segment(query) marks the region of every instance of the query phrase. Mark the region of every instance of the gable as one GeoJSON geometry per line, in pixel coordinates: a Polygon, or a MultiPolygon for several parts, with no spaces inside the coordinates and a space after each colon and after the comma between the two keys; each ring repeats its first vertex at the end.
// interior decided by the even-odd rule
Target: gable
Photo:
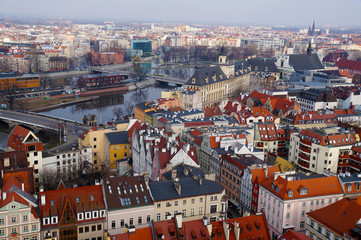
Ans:
{"type": "Polygon", "coordinates": [[[199,167],[187,153],[182,149],[180,149],[173,157],[170,161],[170,162],[172,165],[173,166],[180,165],[178,164],[184,163],[186,165],[197,167],[199,167]]]}
{"type": "Polygon", "coordinates": [[[74,213],[71,207],[67,198],[65,198],[65,204],[63,208],[63,210],[61,216],[60,225],[62,226],[76,223],[76,218],[74,213]]]}

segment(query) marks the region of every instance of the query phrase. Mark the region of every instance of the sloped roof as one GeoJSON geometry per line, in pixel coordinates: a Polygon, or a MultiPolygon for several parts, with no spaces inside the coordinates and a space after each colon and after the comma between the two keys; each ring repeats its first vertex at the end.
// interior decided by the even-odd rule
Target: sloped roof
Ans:
{"type": "Polygon", "coordinates": [[[336,64],[340,69],[344,69],[355,70],[361,71],[361,61],[357,61],[344,59],[339,59],[336,64]]]}
{"type": "Polygon", "coordinates": [[[252,58],[247,60],[248,62],[251,66],[252,71],[267,72],[273,72],[278,73],[279,71],[275,64],[275,62],[269,59],[263,58],[252,58]]]}
{"type": "Polygon", "coordinates": [[[331,229],[335,232],[342,236],[344,233],[349,234],[351,229],[353,229],[358,221],[361,219],[361,196],[354,199],[345,198],[338,201],[326,207],[307,213],[307,215],[311,217],[316,220],[323,225],[331,229]]]}
{"type": "Polygon", "coordinates": [[[197,68],[195,72],[192,76],[186,83],[186,85],[197,86],[203,86],[215,83],[216,82],[220,82],[228,79],[227,78],[227,77],[219,66],[212,66],[214,67],[209,67],[198,69],[197,68]]]}
{"type": "MultiPolygon", "coordinates": [[[[39,192],[40,205],[40,214],[42,218],[47,217],[54,216],[58,216],[61,221],[61,215],[66,206],[66,202],[68,202],[74,214],[78,212],[88,211],[95,210],[105,210],[105,204],[103,200],[103,196],[102,189],[101,185],[97,185],[93,186],[89,186],[72,188],[61,189],[49,191],[39,192]],[[43,195],[45,198],[45,204],[43,205],[41,201],[43,195]]],[[[54,227],[54,224],[50,224],[42,227],[54,227]]]]}
{"type": "Polygon", "coordinates": [[[35,183],[34,172],[33,167],[29,167],[25,168],[17,169],[5,170],[4,172],[4,176],[2,180],[3,184],[6,184],[11,178],[15,178],[20,184],[19,188],[21,188],[21,184],[24,183],[24,191],[28,193],[33,194],[35,193],[35,183]]]}
{"type": "Polygon", "coordinates": [[[149,183],[150,190],[152,194],[154,201],[160,201],[190,197],[202,195],[206,195],[220,193],[223,191],[223,187],[217,182],[205,179],[202,179],[202,185],[196,180],[192,178],[184,178],[179,180],[178,182],[181,186],[181,195],[176,191],[173,180],[169,180],[154,182],[149,183]]]}
{"type": "Polygon", "coordinates": [[[20,168],[24,168],[28,167],[28,163],[25,151],[22,149],[20,150],[11,151],[5,152],[0,152],[0,170],[13,169],[20,168]],[[5,166],[5,159],[8,158],[9,158],[9,166],[5,166]]]}
{"type": "Polygon", "coordinates": [[[312,240],[314,239],[308,236],[303,233],[289,230],[289,231],[286,232],[286,233],[279,237],[279,239],[292,240],[312,240]]]}
{"type": "Polygon", "coordinates": [[[110,144],[110,145],[127,144],[129,143],[128,134],[128,132],[126,131],[118,131],[120,132],[115,132],[105,133],[106,138],[107,138],[110,144]]]}
{"type": "Polygon", "coordinates": [[[337,177],[333,176],[329,177],[320,177],[303,179],[290,181],[283,178],[280,175],[276,180],[269,178],[259,184],[275,195],[284,200],[288,200],[300,198],[304,198],[320,196],[328,195],[341,194],[343,193],[343,191],[337,177]],[[298,189],[301,185],[309,190],[306,195],[301,195],[298,189]],[[293,192],[293,197],[289,197],[288,192],[292,190],[293,192]],[[278,185],[279,191],[275,190],[278,185]],[[276,187],[272,188],[272,183],[276,187]]]}
{"type": "Polygon", "coordinates": [[[144,176],[118,176],[118,177],[103,179],[103,182],[102,182],[105,194],[105,199],[107,204],[108,210],[114,210],[130,208],[139,207],[153,204],[152,198],[144,180],[144,176]]]}
{"type": "Polygon", "coordinates": [[[324,69],[324,67],[321,62],[317,54],[310,54],[312,55],[304,54],[290,54],[289,57],[289,64],[296,70],[313,70],[324,69]]]}

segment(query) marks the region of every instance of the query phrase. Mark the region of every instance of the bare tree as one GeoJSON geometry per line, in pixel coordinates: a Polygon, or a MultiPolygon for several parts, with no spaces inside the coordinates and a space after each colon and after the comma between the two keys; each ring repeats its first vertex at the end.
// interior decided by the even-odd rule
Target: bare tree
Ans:
{"type": "Polygon", "coordinates": [[[123,112],[121,108],[116,106],[112,109],[114,115],[116,119],[116,120],[120,120],[122,115],[123,115],[123,112]]]}
{"type": "Polygon", "coordinates": [[[145,80],[146,76],[147,78],[146,70],[142,67],[141,63],[136,63],[132,68],[132,74],[131,72],[130,77],[138,82],[145,80]]]}
{"type": "Polygon", "coordinates": [[[9,109],[12,110],[17,100],[17,96],[16,96],[19,91],[17,86],[8,79],[4,80],[3,79],[0,83],[0,95],[1,93],[0,99],[8,104],[9,109]]]}
{"type": "Polygon", "coordinates": [[[133,102],[132,104],[130,101],[125,101],[124,103],[125,109],[125,113],[127,116],[131,116],[133,112],[134,108],[133,102]]]}
{"type": "Polygon", "coordinates": [[[39,185],[44,187],[45,192],[46,191],[50,190],[54,190],[58,187],[60,180],[58,173],[54,171],[49,169],[45,169],[39,174],[40,176],[39,181],[39,185]]]}
{"type": "Polygon", "coordinates": [[[49,86],[50,87],[52,86],[49,75],[47,74],[42,74],[40,77],[40,88],[44,90],[49,86]]]}

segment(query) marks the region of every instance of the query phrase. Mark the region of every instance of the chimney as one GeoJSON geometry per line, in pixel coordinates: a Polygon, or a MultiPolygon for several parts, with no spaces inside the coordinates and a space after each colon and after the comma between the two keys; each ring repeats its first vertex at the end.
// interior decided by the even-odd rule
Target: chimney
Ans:
{"type": "Polygon", "coordinates": [[[175,169],[173,169],[171,173],[171,176],[173,180],[175,180],[177,176],[177,170],[175,169]]]}
{"type": "Polygon", "coordinates": [[[239,224],[236,220],[234,223],[234,228],[235,240],[239,240],[240,238],[240,231],[239,224]]]}
{"type": "Polygon", "coordinates": [[[41,205],[44,206],[46,205],[46,195],[41,195],[41,205]]]}
{"type": "Polygon", "coordinates": [[[207,217],[204,216],[203,218],[203,222],[204,226],[207,226],[208,222],[207,217]]]}
{"type": "Polygon", "coordinates": [[[175,215],[175,219],[177,228],[180,229],[182,228],[182,213],[178,213],[176,214],[175,215]]]}
{"type": "Polygon", "coordinates": [[[41,185],[39,188],[39,192],[43,192],[44,191],[44,187],[41,185]]]}
{"type": "Polygon", "coordinates": [[[184,171],[184,175],[187,176],[188,176],[189,172],[189,171],[185,166],[184,171]]]}
{"type": "Polygon", "coordinates": [[[99,185],[99,180],[97,179],[95,179],[95,185],[99,185]]]}
{"type": "Polygon", "coordinates": [[[266,179],[268,176],[268,168],[266,167],[264,169],[266,179]]]}
{"type": "Polygon", "coordinates": [[[201,185],[202,185],[203,180],[204,179],[200,177],[198,181],[200,186],[201,185]]]}
{"type": "Polygon", "coordinates": [[[22,182],[22,191],[25,191],[24,186],[24,182],[22,182]]]}
{"type": "Polygon", "coordinates": [[[179,182],[174,181],[174,186],[178,194],[181,195],[181,186],[179,182]]]}
{"type": "Polygon", "coordinates": [[[5,190],[3,193],[3,198],[1,199],[5,200],[7,196],[7,194],[5,190]]]}
{"type": "Polygon", "coordinates": [[[224,221],[223,222],[223,227],[225,238],[225,240],[229,240],[230,231],[228,222],[224,221]]]}

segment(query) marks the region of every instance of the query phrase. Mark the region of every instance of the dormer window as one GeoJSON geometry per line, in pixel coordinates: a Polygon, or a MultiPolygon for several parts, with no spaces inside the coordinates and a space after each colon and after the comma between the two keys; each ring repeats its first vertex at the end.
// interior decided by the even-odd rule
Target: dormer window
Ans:
{"type": "Polygon", "coordinates": [[[77,216],[78,220],[83,220],[84,218],[84,217],[83,213],[78,213],[77,216]]]}
{"type": "Polygon", "coordinates": [[[273,182],[271,185],[272,190],[273,189],[275,189],[275,186],[273,182]]]}
{"type": "Polygon", "coordinates": [[[91,213],[90,212],[86,212],[86,214],[85,218],[87,219],[91,219],[91,213]]]}
{"type": "Polygon", "coordinates": [[[52,217],[51,220],[51,224],[57,224],[58,222],[58,217],[54,216],[56,217],[52,217]]]}
{"type": "Polygon", "coordinates": [[[79,203],[79,197],[76,197],[76,203],[79,203]]]}
{"type": "Polygon", "coordinates": [[[288,192],[288,197],[292,198],[293,196],[293,191],[292,190],[288,192]]]}
{"type": "Polygon", "coordinates": [[[105,210],[101,210],[100,213],[100,217],[104,217],[105,215],[105,210]]]}
{"type": "Polygon", "coordinates": [[[347,191],[350,192],[351,192],[352,188],[352,186],[349,182],[347,185],[347,191]]]}
{"type": "Polygon", "coordinates": [[[43,224],[46,225],[48,225],[50,223],[49,218],[44,218],[43,220],[43,224]]]}
{"type": "Polygon", "coordinates": [[[280,190],[280,189],[277,185],[276,187],[276,192],[279,192],[280,190]]]}
{"type": "Polygon", "coordinates": [[[91,201],[94,201],[94,196],[92,194],[90,197],[91,201]]]}
{"type": "Polygon", "coordinates": [[[304,188],[300,190],[300,195],[306,195],[307,193],[307,188],[304,188]]]}
{"type": "Polygon", "coordinates": [[[93,211],[93,218],[98,218],[98,211],[93,211]]]}

